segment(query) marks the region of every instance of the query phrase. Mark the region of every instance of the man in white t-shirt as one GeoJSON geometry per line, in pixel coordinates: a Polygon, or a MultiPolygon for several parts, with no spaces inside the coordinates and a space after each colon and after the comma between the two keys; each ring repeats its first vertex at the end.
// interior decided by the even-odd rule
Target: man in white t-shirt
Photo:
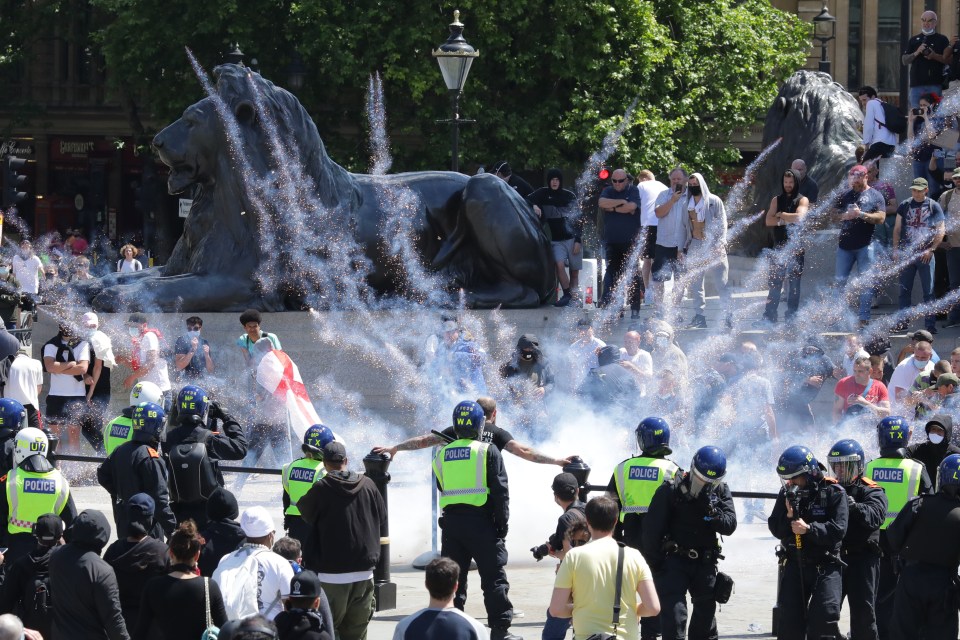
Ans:
{"type": "Polygon", "coordinates": [[[933,351],[930,342],[921,340],[916,342],[913,355],[906,358],[898,365],[891,376],[888,388],[892,409],[891,414],[896,415],[905,415],[912,414],[912,410],[906,406],[905,401],[911,391],[912,384],[918,375],[928,375],[933,368],[932,355],[933,351]]]}
{"type": "Polygon", "coordinates": [[[132,358],[130,363],[132,371],[124,381],[124,387],[130,389],[139,381],[145,381],[154,383],[160,388],[164,395],[163,406],[166,412],[170,410],[171,399],[170,394],[171,387],[166,359],[160,355],[161,348],[157,330],[149,328],[146,316],[141,313],[133,313],[127,319],[128,332],[132,340],[132,358]]]}
{"type": "Polygon", "coordinates": [[[12,258],[12,265],[14,276],[20,286],[20,292],[36,296],[39,291],[40,278],[43,272],[43,266],[39,257],[34,254],[30,241],[22,240],[20,244],[20,251],[12,258]]]}
{"type": "Polygon", "coordinates": [[[621,582],[620,613],[616,630],[612,621],[616,583],[614,579],[618,562],[619,545],[613,538],[613,531],[620,515],[616,501],[604,496],[591,499],[585,510],[591,541],[585,545],[571,549],[564,558],[557,573],[549,609],[551,615],[558,618],[572,618],[575,638],[585,638],[593,634],[617,634],[618,639],[637,640],[639,633],[639,618],[659,615],[660,604],[653,580],[653,574],[640,552],[630,547],[623,547],[624,557],[621,582]]]}
{"type": "Polygon", "coordinates": [[[651,354],[645,350],[640,348],[641,342],[641,335],[636,331],[628,331],[624,337],[624,347],[620,349],[621,353],[620,364],[629,370],[637,380],[643,393],[646,394],[653,374],[653,363],[651,354]]]}
{"type": "Polygon", "coordinates": [[[26,354],[27,347],[23,347],[12,363],[4,390],[4,397],[16,400],[22,404],[27,412],[29,427],[41,428],[38,411],[39,407],[39,394],[42,389],[43,381],[43,366],[40,361],[34,359],[26,354]]]}
{"type": "MultiPolygon", "coordinates": [[[[90,358],[88,343],[76,337],[68,326],[60,325],[58,334],[43,346],[43,361],[45,370],[50,374],[50,387],[46,402],[45,416],[50,425],[66,426],[71,448],[75,451],[79,450],[80,418],[86,407],[86,390],[83,379],[88,367],[90,358]]],[[[84,431],[84,435],[97,451],[102,450],[102,433],[93,433],[84,431]]]]}
{"type": "Polygon", "coordinates": [[[401,620],[395,628],[393,640],[486,640],[490,637],[487,629],[475,619],[454,607],[454,599],[459,579],[459,565],[448,557],[440,557],[430,561],[426,567],[425,584],[430,596],[428,607],[420,610],[401,620]]]}
{"type": "Polygon", "coordinates": [[[650,279],[657,236],[658,219],[655,212],[655,205],[657,197],[664,191],[669,190],[668,186],[655,179],[655,175],[650,170],[641,170],[638,174],[637,188],[641,197],[641,214],[642,238],[645,243],[642,255],[642,276],[648,298],[650,294],[650,279]]]}
{"type": "Polygon", "coordinates": [[[572,389],[578,389],[590,370],[596,369],[599,365],[597,354],[599,349],[606,346],[605,342],[595,337],[592,326],[592,321],[588,318],[581,318],[577,323],[578,339],[569,346],[569,356],[572,366],[571,372],[573,376],[572,389]]]}

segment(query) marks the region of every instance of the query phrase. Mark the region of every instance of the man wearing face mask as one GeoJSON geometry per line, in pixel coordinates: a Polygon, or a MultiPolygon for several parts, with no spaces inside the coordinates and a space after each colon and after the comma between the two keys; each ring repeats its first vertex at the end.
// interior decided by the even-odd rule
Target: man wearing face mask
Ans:
{"type": "Polygon", "coordinates": [[[39,257],[34,254],[31,242],[25,239],[20,242],[20,251],[13,257],[12,264],[13,273],[20,285],[20,291],[35,299],[39,293],[39,283],[43,273],[43,265],[39,257]]]}
{"type": "Polygon", "coordinates": [[[704,284],[709,275],[723,307],[725,327],[732,328],[731,294],[727,285],[729,268],[726,250],[727,234],[727,217],[723,201],[711,192],[701,173],[693,173],[689,178],[687,189],[690,196],[687,204],[691,237],[688,247],[689,252],[686,266],[692,277],[691,285],[696,309],[696,314],[687,328],[706,328],[705,308],[706,304],[704,284]]]}
{"type": "Polygon", "coordinates": [[[84,380],[86,387],[87,409],[82,420],[83,430],[102,433],[104,421],[111,399],[111,369],[116,365],[111,338],[98,329],[99,323],[98,316],[92,312],[86,312],[81,319],[81,329],[84,338],[90,345],[90,362],[84,380]]]}
{"type": "MultiPolygon", "coordinates": [[[[75,452],[79,449],[80,426],[81,418],[86,406],[86,390],[84,384],[84,376],[87,372],[90,359],[90,351],[89,344],[75,335],[67,324],[60,324],[58,335],[46,343],[43,348],[43,361],[45,370],[50,374],[50,383],[49,394],[46,399],[45,417],[56,431],[65,426],[67,430],[70,444],[75,452]]],[[[103,450],[102,433],[84,430],[83,434],[98,453],[103,450]]]]}
{"type": "Polygon", "coordinates": [[[895,414],[909,409],[903,405],[910,392],[912,383],[918,375],[928,375],[933,368],[934,364],[932,360],[932,347],[928,341],[920,340],[915,343],[914,354],[906,358],[897,366],[892,375],[888,387],[895,414]]]}
{"type": "Polygon", "coordinates": [[[523,334],[517,341],[515,357],[501,368],[501,375],[505,380],[512,399],[519,409],[517,417],[524,426],[532,426],[538,417],[545,417],[545,407],[544,400],[547,392],[553,388],[554,377],[547,360],[541,350],[538,337],[533,334],[523,334]]]}
{"type": "Polygon", "coordinates": [[[923,464],[929,477],[934,478],[940,464],[945,457],[951,454],[960,453],[960,449],[951,443],[953,432],[953,423],[951,415],[938,414],[933,416],[926,422],[925,429],[927,441],[909,445],[906,449],[911,458],[923,464]]]}
{"type": "Polygon", "coordinates": [[[901,59],[902,64],[910,67],[910,85],[909,98],[912,109],[919,107],[920,97],[925,93],[932,93],[942,97],[942,87],[944,66],[951,63],[953,50],[947,37],[936,32],[938,20],[937,14],[932,11],[926,11],[921,14],[921,33],[911,37],[907,44],[901,59]]]}
{"type": "Polygon", "coordinates": [[[185,335],[178,337],[175,343],[174,351],[175,355],[175,368],[183,377],[192,381],[197,381],[202,379],[206,373],[214,374],[214,364],[211,353],[209,342],[201,336],[203,321],[199,316],[193,316],[186,319],[186,331],[185,335]]]}
{"type": "Polygon", "coordinates": [[[129,389],[139,380],[151,382],[155,384],[160,388],[164,395],[162,406],[168,411],[171,404],[170,392],[171,388],[166,360],[161,353],[160,341],[162,337],[158,329],[148,328],[147,317],[141,313],[133,313],[128,318],[128,332],[132,340],[133,353],[130,364],[133,370],[124,381],[124,387],[129,389]]]}

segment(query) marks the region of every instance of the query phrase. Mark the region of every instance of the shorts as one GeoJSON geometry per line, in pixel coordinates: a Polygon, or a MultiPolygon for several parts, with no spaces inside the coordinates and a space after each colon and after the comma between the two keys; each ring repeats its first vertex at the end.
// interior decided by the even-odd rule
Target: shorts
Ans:
{"type": "Polygon", "coordinates": [[[655,257],[655,248],[657,237],[657,226],[647,226],[645,234],[645,243],[642,251],[641,258],[645,260],[653,260],[655,257]]]}
{"type": "Polygon", "coordinates": [[[48,395],[46,399],[46,409],[45,416],[50,423],[63,423],[71,421],[79,421],[81,417],[85,412],[87,407],[85,396],[56,396],[48,395]]]}
{"type": "Polygon", "coordinates": [[[665,247],[658,245],[654,245],[654,255],[652,267],[652,279],[656,282],[665,282],[672,279],[674,275],[680,276],[680,265],[678,259],[678,247],[665,247]]]}
{"type": "Polygon", "coordinates": [[[582,269],[583,251],[582,244],[579,254],[574,255],[573,251],[575,240],[571,239],[560,241],[552,241],[551,246],[554,259],[556,263],[565,262],[571,271],[578,271],[582,269]]]}

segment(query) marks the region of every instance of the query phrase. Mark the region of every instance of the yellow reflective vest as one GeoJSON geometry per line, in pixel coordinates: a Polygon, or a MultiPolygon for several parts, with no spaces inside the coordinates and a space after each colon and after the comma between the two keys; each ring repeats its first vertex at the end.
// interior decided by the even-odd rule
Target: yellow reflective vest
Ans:
{"type": "Polygon", "coordinates": [[[903,458],[877,458],[868,463],[863,474],[884,489],[888,501],[888,505],[885,519],[881,526],[881,530],[887,529],[909,500],[919,495],[923,465],[915,460],[903,458]]]}
{"type": "Polygon", "coordinates": [[[30,472],[15,467],[8,474],[6,480],[6,496],[8,504],[8,530],[9,534],[31,533],[33,526],[41,515],[49,513],[60,514],[69,499],[69,486],[59,470],[54,469],[42,473],[30,472]]]}
{"type": "Polygon", "coordinates": [[[615,468],[614,475],[617,491],[621,505],[620,518],[621,523],[627,513],[642,514],[647,513],[654,494],[663,482],[672,480],[679,467],[672,461],[660,458],[638,456],[623,461],[615,468]]]}
{"type": "Polygon", "coordinates": [[[322,461],[304,457],[284,465],[282,469],[282,481],[283,489],[289,497],[290,504],[285,511],[285,515],[301,516],[300,512],[297,506],[298,501],[304,496],[314,483],[318,481],[326,475],[322,461]]]}
{"type": "Polygon", "coordinates": [[[433,471],[440,488],[439,504],[441,509],[451,505],[461,504],[479,506],[486,504],[489,493],[487,481],[487,457],[490,444],[468,439],[458,439],[441,448],[433,460],[433,471]]]}

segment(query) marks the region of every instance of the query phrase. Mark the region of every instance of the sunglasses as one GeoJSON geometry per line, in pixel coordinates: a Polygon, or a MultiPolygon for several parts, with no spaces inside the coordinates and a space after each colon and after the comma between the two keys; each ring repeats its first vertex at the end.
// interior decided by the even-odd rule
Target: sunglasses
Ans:
{"type": "Polygon", "coordinates": [[[570,543],[571,547],[577,547],[585,545],[588,541],[588,540],[577,539],[575,540],[571,540],[570,543]]]}
{"type": "Polygon", "coordinates": [[[626,182],[626,179],[612,179],[611,181],[615,184],[623,183],[626,182]]]}

